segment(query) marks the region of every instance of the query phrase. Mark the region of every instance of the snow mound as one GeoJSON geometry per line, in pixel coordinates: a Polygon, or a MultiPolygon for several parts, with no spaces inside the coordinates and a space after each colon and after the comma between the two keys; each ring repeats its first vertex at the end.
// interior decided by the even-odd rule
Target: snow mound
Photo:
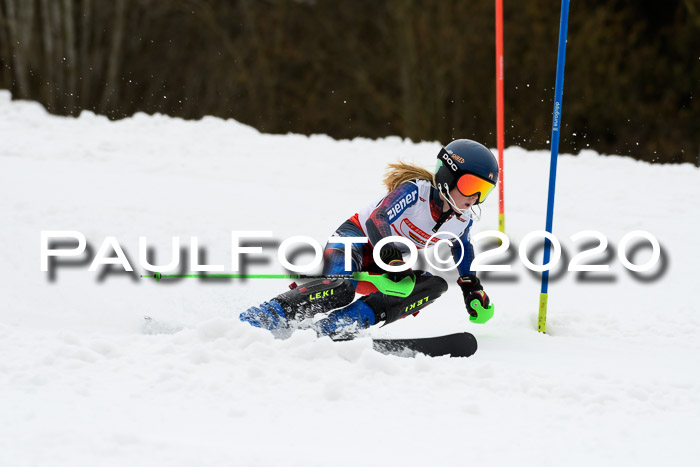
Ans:
{"type": "MultiPolygon", "coordinates": [[[[609,238],[608,252],[591,259],[612,265],[607,274],[554,273],[550,284],[548,336],[534,332],[540,280],[517,260],[517,247],[526,234],[544,227],[549,160],[547,151],[506,150],[506,225],[514,258],[512,272],[481,274],[487,291],[496,305],[495,319],[483,326],[469,324],[459,290],[454,288],[418,316],[370,332],[373,336],[408,337],[467,331],[477,336],[480,351],[469,359],[386,356],[373,351],[370,339],[336,343],[303,330],[283,340],[237,321],[238,313],[285,290],[284,281],[140,280],[138,237],[146,236],[157,263],[169,262],[172,238],[197,236],[207,263],[230,266],[231,230],[273,230],[274,238],[246,266],[249,273],[282,272],[276,261],[276,242],[293,235],[308,235],[323,243],[339,224],[382,194],[383,167],[398,157],[431,167],[440,144],[399,139],[337,141],[323,135],[267,135],[234,121],[208,117],[195,122],[145,113],[115,122],[85,111],[77,119],[50,116],[36,103],[11,101],[9,93],[0,90],[0,216],[3,220],[0,322],[0,465],[27,466],[344,465],[690,465],[700,454],[694,435],[700,430],[700,322],[696,304],[700,253],[692,234],[699,227],[700,171],[691,165],[661,166],[589,152],[560,156],[554,228],[569,261],[582,246],[569,238],[581,230],[598,230],[609,238]],[[49,273],[40,271],[40,231],[77,229],[86,236],[90,253],[49,273]],[[649,273],[635,275],[621,266],[616,253],[623,235],[639,229],[651,232],[662,245],[662,262],[649,273]],[[106,236],[116,238],[137,273],[128,275],[115,268],[92,273],[87,269],[106,236]]],[[[473,233],[497,228],[497,198],[491,196],[473,233]]],[[[650,257],[650,247],[640,247],[631,256],[636,264],[650,257]]]]}

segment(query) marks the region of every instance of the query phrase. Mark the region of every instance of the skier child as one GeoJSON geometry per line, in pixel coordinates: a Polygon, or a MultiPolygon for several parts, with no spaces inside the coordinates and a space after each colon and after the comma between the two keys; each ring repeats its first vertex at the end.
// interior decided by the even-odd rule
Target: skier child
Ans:
{"type": "MultiPolygon", "coordinates": [[[[386,236],[401,236],[413,242],[418,249],[429,247],[444,239],[451,240],[451,250],[460,276],[457,282],[462,291],[468,314],[484,323],[491,315],[481,316],[489,306],[490,300],[471,268],[474,251],[469,239],[473,206],[483,203],[498,181],[498,164],[492,152],[478,142],[459,138],[440,150],[434,175],[422,168],[401,162],[390,164],[385,179],[388,192],[379,202],[360,211],[338,227],[333,237],[368,237],[369,243],[351,245],[352,260],[351,271],[346,271],[344,245],[329,242],[324,249],[324,275],[347,274],[358,271],[383,272],[373,259],[373,247],[386,236]],[[471,305],[475,298],[482,309],[471,305]]],[[[397,282],[406,277],[415,278],[415,285],[410,295],[404,298],[382,294],[372,284],[345,279],[317,279],[296,287],[257,307],[252,307],[240,315],[240,319],[258,327],[273,330],[288,327],[291,322],[334,310],[313,325],[319,334],[337,336],[357,328],[366,328],[382,321],[388,324],[411,314],[415,316],[422,309],[448,290],[446,280],[427,272],[407,269],[400,272],[387,271],[388,278],[397,282]],[[355,292],[364,295],[354,303],[355,292]]],[[[379,256],[389,266],[404,266],[403,255],[410,250],[401,242],[389,242],[380,249],[379,256]]]]}

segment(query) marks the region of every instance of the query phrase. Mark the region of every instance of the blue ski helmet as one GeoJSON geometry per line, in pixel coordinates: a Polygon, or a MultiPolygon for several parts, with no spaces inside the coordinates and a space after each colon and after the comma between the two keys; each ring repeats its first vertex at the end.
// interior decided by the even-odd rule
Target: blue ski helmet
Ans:
{"type": "Polygon", "coordinates": [[[466,139],[459,139],[453,141],[441,149],[437,157],[438,161],[436,166],[435,177],[437,189],[441,192],[449,193],[453,188],[457,187],[460,193],[465,196],[480,195],[475,204],[483,203],[488,195],[496,185],[498,181],[499,169],[497,160],[491,151],[480,143],[466,139]]]}

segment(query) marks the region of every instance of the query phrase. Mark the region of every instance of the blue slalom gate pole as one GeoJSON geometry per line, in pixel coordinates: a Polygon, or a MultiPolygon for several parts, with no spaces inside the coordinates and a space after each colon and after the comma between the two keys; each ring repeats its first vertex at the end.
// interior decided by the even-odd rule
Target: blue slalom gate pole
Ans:
{"type": "MultiPolygon", "coordinates": [[[[563,90],[566,44],[568,24],[569,0],[562,0],[559,37],[557,65],[551,143],[551,151],[549,185],[546,225],[546,231],[552,234],[553,214],[557,165],[561,124],[563,90]]],[[[539,306],[538,327],[539,332],[546,332],[546,321],[548,290],[549,269],[543,271],[539,306]]],[[[545,238],[543,265],[549,264],[550,259],[551,242],[545,238]]]]}

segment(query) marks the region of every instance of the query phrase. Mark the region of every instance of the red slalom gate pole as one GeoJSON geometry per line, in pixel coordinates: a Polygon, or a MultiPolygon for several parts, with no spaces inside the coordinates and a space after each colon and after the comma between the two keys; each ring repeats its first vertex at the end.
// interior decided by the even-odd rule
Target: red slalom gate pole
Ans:
{"type": "Polygon", "coordinates": [[[495,0],[496,8],[496,80],[497,114],[497,140],[499,171],[498,189],[499,197],[499,231],[505,233],[504,192],[504,161],[503,157],[504,147],[504,69],[503,46],[503,0],[495,0]]]}

